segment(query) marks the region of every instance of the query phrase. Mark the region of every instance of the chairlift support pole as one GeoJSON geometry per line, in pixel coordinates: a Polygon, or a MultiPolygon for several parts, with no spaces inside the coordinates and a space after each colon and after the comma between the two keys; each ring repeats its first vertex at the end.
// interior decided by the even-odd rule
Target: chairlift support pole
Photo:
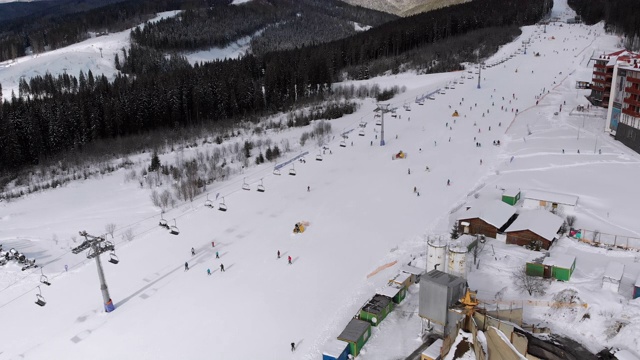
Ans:
{"type": "Polygon", "coordinates": [[[384,136],[384,114],[392,110],[389,110],[390,103],[384,104],[379,103],[378,105],[377,103],[377,109],[374,111],[379,111],[381,114],[381,135],[380,146],[384,146],[385,145],[384,136]]]}
{"type": "MultiPolygon", "coordinates": [[[[109,247],[101,246],[105,241],[105,237],[98,237],[90,235],[85,231],[80,231],[79,234],[84,237],[89,244],[91,251],[90,255],[93,254],[91,257],[95,258],[97,267],[101,293],[103,298],[103,305],[106,312],[112,312],[115,308],[111,299],[105,277],[100,258],[101,254],[106,251],[113,250],[113,244],[109,247]]],[[[77,254],[81,252],[85,249],[81,244],[79,247],[75,248],[73,252],[77,254]]]]}

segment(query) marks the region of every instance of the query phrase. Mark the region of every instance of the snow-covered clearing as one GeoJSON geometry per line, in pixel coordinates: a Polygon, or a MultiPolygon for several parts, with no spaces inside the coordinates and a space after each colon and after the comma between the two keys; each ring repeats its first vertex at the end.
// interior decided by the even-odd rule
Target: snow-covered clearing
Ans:
{"type": "MultiPolygon", "coordinates": [[[[373,117],[374,102],[368,99],[357,113],[331,122],[335,133],[321,162],[314,159],[319,150],[313,142],[296,151],[310,150],[305,163],[295,162],[296,176],[272,175],[272,164],[249,167],[245,173],[209,189],[210,194],[224,196],[229,211],[223,212],[203,207],[204,197],[170,210],[164,217],[182,230],[177,237],[158,227],[159,210],[151,206],[148,189],[141,189],[137,182],[126,182],[124,169],[102,178],[80,181],[10,203],[0,203],[0,243],[37,259],[54,285],[40,287],[48,302],[44,308],[33,305],[41,269],[22,271],[14,262],[0,268],[0,315],[7,326],[0,327],[0,359],[178,359],[319,359],[325,341],[337,336],[360,307],[397,272],[400,265],[416,257],[415,265],[424,266],[425,234],[448,234],[452,218],[449,211],[471,198],[477,188],[481,198],[498,197],[500,188],[541,189],[578,195],[577,226],[627,235],[640,234],[636,218],[635,179],[640,178],[640,156],[603,134],[603,117],[570,115],[577,104],[586,104],[585,91],[574,89],[574,82],[591,78],[588,57],[597,49],[613,48],[617,38],[603,34],[602,26],[563,25],[523,27],[523,35],[486,62],[494,63],[517,51],[524,39],[532,39],[526,55],[519,54],[500,65],[482,70],[482,89],[477,89],[477,76],[418,106],[413,100],[469,73],[461,72],[423,76],[402,74],[369,80],[385,87],[398,84],[408,89],[390,102],[398,108],[399,118],[385,117],[385,146],[378,146],[380,134],[373,117]],[[82,254],[74,255],[68,250],[80,242],[79,229],[99,236],[107,223],[116,223],[116,251],[122,261],[117,265],[103,264],[116,311],[104,314],[95,265],[82,254]],[[303,220],[311,223],[306,232],[292,236],[293,223],[303,220]],[[369,272],[396,259],[398,264],[367,279],[369,272]],[[339,147],[340,133],[353,129],[345,147],[339,147]],[[133,241],[123,241],[120,236],[130,227],[136,235],[133,241]],[[390,160],[400,149],[408,153],[407,160],[390,160]],[[365,136],[358,136],[358,123],[366,120],[365,136]],[[251,191],[240,190],[244,177],[251,186],[251,191]],[[267,192],[254,191],[262,178],[267,192]],[[290,352],[290,342],[298,344],[296,352],[290,352]],[[450,117],[455,109],[461,116],[450,117]],[[185,260],[191,269],[184,272],[185,260]]],[[[640,302],[631,300],[629,285],[640,272],[637,253],[599,249],[564,238],[550,252],[576,255],[577,268],[570,282],[553,282],[545,299],[566,288],[575,289],[581,300],[589,304],[590,319],[582,320],[584,310],[555,313],[545,308],[525,309],[526,321],[544,323],[595,351],[605,346],[621,346],[639,354],[640,302]],[[600,278],[611,259],[627,265],[619,294],[600,290],[600,278]],[[624,323],[618,334],[610,333],[617,323],[624,323]]],[[[406,300],[374,331],[360,358],[367,360],[402,358],[419,346],[418,287],[412,287],[406,300]]],[[[469,283],[481,299],[489,299],[510,283],[509,272],[541,254],[490,240],[477,268],[469,271],[469,283]]],[[[100,58],[89,51],[66,65],[74,73],[98,58],[106,69],[114,54],[100,58]]],[[[162,155],[163,164],[194,155],[194,149],[162,155]]],[[[295,141],[306,128],[266,136],[295,141]]],[[[565,1],[555,1],[554,12],[570,17],[565,1]]],[[[528,299],[509,287],[503,299],[528,299]]]]}

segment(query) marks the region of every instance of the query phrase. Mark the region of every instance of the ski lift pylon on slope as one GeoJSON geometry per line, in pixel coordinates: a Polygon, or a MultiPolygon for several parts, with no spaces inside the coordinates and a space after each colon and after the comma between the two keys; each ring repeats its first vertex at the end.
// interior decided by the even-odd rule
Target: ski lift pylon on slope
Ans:
{"type": "Polygon", "coordinates": [[[246,183],[246,178],[244,178],[243,181],[242,189],[245,190],[250,191],[250,187],[248,183],[246,183]]]}
{"type": "Polygon", "coordinates": [[[260,192],[265,192],[265,188],[263,184],[263,179],[261,179],[260,183],[257,187],[257,191],[260,192]]]}
{"type": "Polygon", "coordinates": [[[292,166],[289,171],[289,173],[288,171],[289,175],[294,176],[297,174],[295,168],[294,164],[292,164],[292,166]]]}
{"type": "Polygon", "coordinates": [[[36,299],[35,304],[36,304],[42,307],[46,305],[46,302],[43,296],[42,297],[40,286],[38,286],[38,290],[39,292],[40,293],[36,294],[36,299]]]}
{"type": "Polygon", "coordinates": [[[177,220],[173,219],[174,221],[174,225],[170,227],[170,234],[174,235],[178,235],[180,231],[179,230],[177,226],[176,221],[177,220]]]}
{"type": "Polygon", "coordinates": [[[223,196],[222,201],[219,205],[218,210],[225,212],[227,211],[227,206],[225,202],[224,198],[223,196]]]}
{"type": "Polygon", "coordinates": [[[111,251],[110,254],[110,259],[108,261],[113,264],[117,264],[119,263],[119,259],[115,253],[115,251],[111,251]]]}
{"type": "Polygon", "coordinates": [[[212,208],[213,206],[213,202],[209,199],[209,195],[207,192],[207,200],[206,200],[204,205],[207,207],[208,207],[212,208]]]}
{"type": "Polygon", "coordinates": [[[49,281],[47,276],[43,274],[43,268],[41,268],[41,273],[40,282],[48,286],[52,285],[51,284],[49,281]]]}

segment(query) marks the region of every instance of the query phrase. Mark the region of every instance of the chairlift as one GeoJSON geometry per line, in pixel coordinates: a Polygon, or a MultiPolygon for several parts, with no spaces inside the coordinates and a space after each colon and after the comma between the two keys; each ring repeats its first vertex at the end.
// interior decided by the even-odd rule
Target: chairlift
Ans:
{"type": "Polygon", "coordinates": [[[174,218],[174,225],[170,227],[170,234],[174,235],[178,235],[179,234],[179,230],[176,224],[176,220],[174,218]]]}
{"type": "Polygon", "coordinates": [[[225,202],[224,198],[223,196],[222,201],[219,205],[218,210],[225,212],[227,211],[227,206],[225,202]]]}
{"type": "Polygon", "coordinates": [[[281,173],[279,169],[274,169],[273,174],[273,175],[277,175],[277,176],[281,175],[281,173]]]}
{"type": "Polygon", "coordinates": [[[46,302],[44,298],[41,294],[41,290],[39,285],[38,287],[39,292],[40,293],[36,294],[36,300],[35,304],[36,304],[42,307],[46,305],[46,302]]]}
{"type": "Polygon", "coordinates": [[[341,140],[339,146],[342,147],[346,147],[347,145],[345,140],[341,140]]]}
{"type": "Polygon", "coordinates": [[[375,124],[375,125],[379,126],[382,125],[382,120],[381,118],[377,118],[375,124]]]}
{"type": "Polygon", "coordinates": [[[316,161],[323,161],[323,158],[321,153],[320,153],[316,156],[315,160],[316,158],[316,161]]]}
{"type": "Polygon", "coordinates": [[[110,259],[108,261],[113,264],[117,264],[119,263],[119,259],[115,253],[115,251],[111,251],[110,254],[110,259]]]}
{"type": "Polygon", "coordinates": [[[159,226],[164,227],[168,229],[169,229],[168,222],[167,224],[166,218],[165,220],[161,214],[161,218],[159,222],[159,226]]]}
{"type": "Polygon", "coordinates": [[[49,281],[47,276],[43,274],[43,270],[41,267],[41,273],[40,282],[48,286],[52,285],[51,284],[49,281]]]}
{"type": "Polygon", "coordinates": [[[248,183],[246,183],[246,178],[244,178],[243,181],[242,189],[245,190],[250,191],[250,187],[248,183]]]}
{"type": "Polygon", "coordinates": [[[257,191],[260,192],[265,192],[265,188],[263,184],[263,180],[261,178],[261,182],[257,187],[257,191]]]}
{"type": "Polygon", "coordinates": [[[290,170],[289,171],[289,175],[294,176],[297,174],[295,168],[293,164],[292,165],[292,166],[290,170]]]}
{"type": "Polygon", "coordinates": [[[365,136],[365,132],[364,129],[362,129],[360,130],[358,135],[361,136],[365,136]]]}
{"type": "Polygon", "coordinates": [[[204,204],[204,206],[212,208],[213,206],[213,202],[209,199],[209,195],[207,192],[207,199],[204,204]]]}

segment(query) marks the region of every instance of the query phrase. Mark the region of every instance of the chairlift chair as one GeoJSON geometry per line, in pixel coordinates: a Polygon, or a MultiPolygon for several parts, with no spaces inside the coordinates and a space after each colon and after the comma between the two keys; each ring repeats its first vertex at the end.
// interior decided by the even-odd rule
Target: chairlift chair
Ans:
{"type": "Polygon", "coordinates": [[[46,302],[44,298],[41,294],[41,290],[39,285],[38,287],[39,292],[40,293],[36,294],[36,300],[35,304],[36,304],[42,307],[46,305],[46,302]]]}
{"type": "Polygon", "coordinates": [[[295,168],[293,164],[292,165],[292,166],[290,170],[289,171],[289,175],[294,176],[297,174],[295,168]]]}
{"type": "Polygon", "coordinates": [[[257,187],[257,191],[260,192],[265,192],[265,188],[263,184],[263,180],[261,178],[261,182],[257,187]]]}
{"type": "Polygon", "coordinates": [[[376,125],[380,126],[381,124],[382,126],[382,122],[381,118],[377,118],[375,124],[376,125]]]}
{"type": "Polygon", "coordinates": [[[213,203],[209,198],[209,194],[207,194],[207,200],[206,200],[204,205],[207,207],[213,208],[211,207],[213,207],[213,203]]]}
{"type": "Polygon", "coordinates": [[[242,189],[245,190],[250,191],[250,187],[248,183],[246,183],[246,178],[244,178],[243,181],[242,189]]]}
{"type": "Polygon", "coordinates": [[[41,273],[40,282],[48,286],[52,285],[51,284],[49,281],[47,276],[43,274],[43,270],[41,267],[41,273]]]}
{"type": "Polygon", "coordinates": [[[365,132],[364,129],[362,129],[360,130],[358,135],[361,136],[365,136],[365,132]]]}
{"type": "Polygon", "coordinates": [[[281,175],[281,173],[279,169],[274,169],[273,174],[273,175],[277,175],[277,176],[281,175]]]}
{"type": "Polygon", "coordinates": [[[322,161],[323,159],[322,155],[320,152],[316,157],[316,161],[322,161]]]}
{"type": "Polygon", "coordinates": [[[345,140],[341,140],[339,146],[342,147],[346,147],[347,145],[346,146],[346,142],[345,140]]]}
{"type": "Polygon", "coordinates": [[[222,201],[219,205],[218,210],[225,212],[227,211],[227,207],[225,203],[224,197],[223,196],[222,201]]]}
{"type": "Polygon", "coordinates": [[[170,227],[170,234],[174,235],[178,235],[179,234],[179,230],[176,224],[176,220],[174,218],[174,225],[170,227]]]}
{"type": "Polygon", "coordinates": [[[159,226],[164,227],[168,229],[169,227],[167,222],[166,219],[163,218],[161,214],[161,218],[159,222],[159,226]]]}
{"type": "Polygon", "coordinates": [[[115,251],[111,251],[110,253],[110,257],[109,262],[113,264],[118,264],[119,262],[119,260],[116,254],[115,255],[115,251]]]}

